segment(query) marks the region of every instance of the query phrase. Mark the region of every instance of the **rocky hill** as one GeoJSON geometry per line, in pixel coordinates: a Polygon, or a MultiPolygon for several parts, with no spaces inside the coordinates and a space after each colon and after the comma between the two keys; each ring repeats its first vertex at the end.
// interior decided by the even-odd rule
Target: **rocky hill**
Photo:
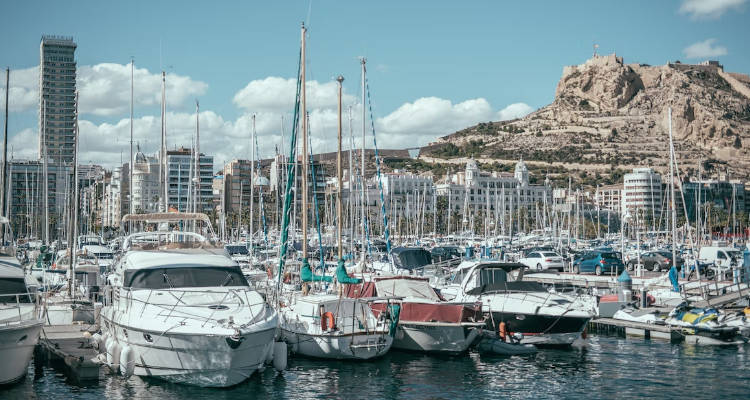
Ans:
{"type": "Polygon", "coordinates": [[[663,171],[668,167],[668,108],[672,107],[672,126],[678,162],[682,173],[694,173],[700,161],[708,171],[703,176],[728,172],[732,178],[750,180],[750,79],[747,75],[728,73],[717,63],[691,64],[674,63],[658,66],[623,63],[621,56],[595,56],[581,65],[564,67],[554,102],[518,120],[482,123],[441,138],[421,151],[420,158],[433,162],[458,162],[471,156],[483,162],[511,162],[521,157],[541,169],[577,171],[580,177],[590,174],[605,177],[616,171],[641,166],[651,166],[663,171]]]}

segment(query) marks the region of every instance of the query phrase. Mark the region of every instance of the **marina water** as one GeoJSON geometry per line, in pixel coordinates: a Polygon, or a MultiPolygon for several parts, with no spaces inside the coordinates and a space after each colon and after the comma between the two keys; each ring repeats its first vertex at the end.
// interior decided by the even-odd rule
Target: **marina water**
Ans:
{"type": "Polygon", "coordinates": [[[438,357],[429,355],[391,351],[382,358],[368,362],[317,360],[290,358],[289,369],[280,374],[270,367],[239,385],[226,389],[210,389],[173,384],[154,379],[144,379],[134,376],[126,380],[118,375],[107,375],[94,386],[76,386],[50,365],[30,365],[27,379],[16,385],[0,389],[0,399],[116,399],[139,398],[164,399],[238,399],[243,398],[298,399],[315,398],[412,399],[435,398],[456,399],[503,398],[572,398],[576,399],[633,398],[747,399],[750,395],[750,345],[725,347],[713,346],[699,346],[591,335],[584,348],[556,349],[541,349],[537,354],[511,357],[480,355],[474,352],[456,357],[438,357]]]}

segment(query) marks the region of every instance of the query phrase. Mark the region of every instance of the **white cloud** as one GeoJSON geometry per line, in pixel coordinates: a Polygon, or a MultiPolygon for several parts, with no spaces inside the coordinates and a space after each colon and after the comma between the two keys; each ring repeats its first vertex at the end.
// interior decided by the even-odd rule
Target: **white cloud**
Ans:
{"type": "MultiPolygon", "coordinates": [[[[233,96],[233,103],[245,113],[233,120],[227,120],[215,111],[203,110],[200,115],[201,151],[215,157],[215,169],[234,158],[248,159],[251,147],[252,116],[255,112],[260,157],[265,158],[272,156],[277,148],[287,154],[296,80],[277,77],[268,77],[250,82],[233,96]],[[281,129],[282,115],[285,120],[285,138],[282,144],[281,129]]],[[[78,86],[81,93],[80,148],[81,163],[96,163],[112,167],[129,158],[130,130],[128,114],[130,97],[130,65],[106,63],[79,68],[78,86]],[[95,123],[85,115],[101,116],[105,122],[95,123]]],[[[402,105],[388,115],[374,119],[380,148],[403,148],[423,145],[441,136],[480,122],[520,117],[532,110],[524,103],[513,104],[499,111],[483,98],[470,99],[454,104],[450,100],[433,97],[423,97],[402,105]]],[[[189,77],[167,74],[168,112],[167,116],[168,148],[190,147],[195,129],[195,114],[190,112],[193,107],[179,107],[192,97],[206,92],[207,84],[189,77]]],[[[307,92],[312,152],[334,151],[336,147],[337,115],[337,82],[308,81],[307,92]]],[[[160,145],[160,74],[154,74],[143,68],[135,68],[135,101],[137,106],[149,108],[151,115],[142,115],[134,120],[134,140],[147,154],[156,154],[160,145]]],[[[11,91],[16,110],[34,109],[38,100],[38,72],[35,67],[17,72],[18,79],[12,80],[11,91]]],[[[37,158],[38,134],[35,127],[19,131],[10,137],[17,157],[37,158]]],[[[361,107],[353,95],[344,92],[344,110],[351,106],[355,145],[359,148],[361,141],[361,107]]],[[[372,147],[372,138],[368,119],[366,142],[367,147],[372,147]]],[[[349,133],[349,118],[344,116],[344,135],[349,133]]],[[[345,139],[344,148],[350,147],[345,139]]]]}
{"type": "Polygon", "coordinates": [[[490,104],[483,98],[471,99],[455,104],[448,100],[435,97],[422,97],[411,103],[406,103],[386,116],[376,119],[376,127],[378,135],[379,145],[385,148],[403,148],[426,144],[440,136],[477,123],[483,121],[490,121],[495,117],[490,104]]]}
{"type": "Polygon", "coordinates": [[[723,46],[715,45],[716,39],[711,38],[700,42],[695,43],[685,48],[683,52],[687,58],[691,59],[702,58],[714,58],[719,56],[723,56],[728,54],[727,48],[723,46]]]}
{"type": "Polygon", "coordinates": [[[518,103],[514,103],[509,105],[497,113],[498,120],[509,120],[519,118],[521,118],[534,111],[532,107],[524,103],[520,102],[518,103]]]}
{"type": "Polygon", "coordinates": [[[38,130],[29,128],[26,128],[17,133],[13,134],[9,132],[9,154],[12,148],[12,157],[15,159],[36,159],[38,156],[38,147],[39,139],[38,130]]]}
{"type": "MultiPolygon", "coordinates": [[[[77,84],[79,92],[79,109],[82,114],[92,114],[102,116],[109,116],[120,115],[129,111],[130,102],[131,68],[129,64],[102,63],[92,66],[83,66],[78,69],[77,84]]],[[[194,80],[189,77],[167,72],[165,77],[167,108],[180,106],[186,101],[206,93],[208,85],[203,82],[194,80]]],[[[151,73],[148,69],[136,67],[133,74],[134,96],[134,102],[137,107],[159,105],[161,101],[161,73],[151,73]]]]}
{"type": "MultiPolygon", "coordinates": [[[[79,66],[77,73],[76,83],[79,94],[79,110],[82,115],[91,114],[101,116],[110,116],[121,115],[129,111],[130,101],[131,70],[129,64],[102,63],[92,66],[79,66]]],[[[39,95],[39,66],[11,71],[9,109],[14,112],[30,110],[38,107],[39,95]]],[[[208,85],[203,82],[194,80],[186,76],[170,73],[166,74],[166,96],[168,108],[182,106],[186,101],[206,93],[208,85]]],[[[161,73],[151,73],[148,69],[135,67],[133,75],[135,107],[153,106],[161,103],[161,73]]],[[[4,88],[0,104],[4,108],[4,88]]],[[[3,76],[2,82],[3,88],[5,80],[3,76]]]]}
{"type": "MultiPolygon", "coordinates": [[[[22,69],[10,71],[9,112],[18,112],[37,108],[39,99],[38,91],[39,81],[39,66],[22,69]]],[[[4,110],[5,104],[5,71],[2,71],[2,76],[0,80],[0,108],[4,110]]]]}
{"type": "MultiPolygon", "coordinates": [[[[250,81],[248,85],[236,93],[232,102],[238,107],[250,112],[268,111],[279,112],[288,112],[293,109],[296,92],[296,79],[275,77],[268,77],[264,79],[250,81]]],[[[308,109],[337,108],[337,83],[333,81],[321,83],[313,80],[306,83],[306,101],[308,109]]],[[[355,98],[344,91],[342,103],[353,103],[355,98]]]]}
{"type": "Polygon", "coordinates": [[[732,9],[737,10],[742,10],[744,4],[748,0],[683,0],[679,10],[683,14],[689,14],[692,19],[714,19],[718,18],[726,12],[732,9]]]}

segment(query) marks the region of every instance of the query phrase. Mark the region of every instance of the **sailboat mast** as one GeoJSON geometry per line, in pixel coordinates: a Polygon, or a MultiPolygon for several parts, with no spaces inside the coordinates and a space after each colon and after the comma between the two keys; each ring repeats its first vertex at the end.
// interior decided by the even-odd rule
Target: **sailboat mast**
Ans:
{"type": "Polygon", "coordinates": [[[78,94],[76,91],[75,98],[74,146],[73,171],[74,186],[73,191],[73,211],[72,222],[71,253],[70,276],[68,282],[68,293],[73,298],[75,279],[76,249],[77,245],[78,227],[79,195],[79,186],[77,166],[79,129],[78,124],[78,94]]]}
{"type": "Polygon", "coordinates": [[[676,269],[676,250],[677,246],[676,229],[675,195],[674,190],[675,190],[674,179],[674,168],[675,158],[674,145],[672,131],[672,110],[670,106],[668,111],[669,125],[670,161],[670,206],[672,214],[672,264],[676,269]]]}
{"type": "Polygon", "coordinates": [[[363,246],[362,250],[361,259],[364,266],[366,251],[365,222],[366,224],[365,214],[366,210],[365,193],[367,187],[365,171],[365,146],[366,124],[366,109],[365,105],[366,87],[366,60],[363,56],[361,59],[361,74],[362,118],[362,137],[361,160],[361,171],[362,181],[361,202],[362,246],[363,246]]]}
{"type": "Polygon", "coordinates": [[[200,188],[201,184],[200,173],[200,147],[199,124],[199,103],[196,99],[196,134],[194,152],[195,153],[194,158],[195,159],[194,164],[195,171],[194,176],[195,181],[193,193],[194,197],[193,202],[193,212],[197,212],[201,211],[198,206],[200,199],[200,188]]]}
{"type": "Polygon", "coordinates": [[[339,260],[343,260],[342,233],[342,223],[343,219],[342,210],[342,131],[342,89],[344,78],[341,74],[337,77],[338,87],[338,124],[337,137],[338,141],[337,156],[337,184],[336,210],[337,232],[337,238],[338,256],[339,260]]]}
{"type": "Polygon", "coordinates": [[[43,100],[43,108],[45,116],[43,119],[43,150],[44,154],[43,165],[43,170],[44,188],[43,192],[44,198],[44,214],[45,218],[44,223],[44,243],[49,245],[49,216],[48,197],[49,199],[48,190],[48,157],[46,137],[46,100],[43,100]]]}
{"type": "Polygon", "coordinates": [[[303,259],[307,259],[308,245],[307,237],[308,189],[307,183],[308,173],[308,145],[306,99],[306,44],[305,40],[306,33],[306,29],[303,22],[301,30],[301,114],[300,112],[302,127],[302,151],[301,160],[303,169],[301,182],[302,188],[302,206],[301,210],[302,214],[301,228],[302,234],[302,255],[303,259]]]}
{"type": "Polygon", "coordinates": [[[255,161],[254,144],[256,132],[256,116],[254,113],[252,116],[252,129],[250,149],[250,162],[251,166],[250,179],[250,207],[249,236],[248,240],[249,244],[250,255],[252,259],[253,249],[254,218],[254,189],[255,161]]]}
{"type": "Polygon", "coordinates": [[[161,148],[160,152],[161,158],[160,163],[161,173],[162,189],[163,201],[161,207],[163,212],[168,212],[168,182],[167,161],[166,138],[166,120],[165,85],[165,71],[162,71],[161,116],[161,148]]]}
{"type": "MultiPolygon", "coordinates": [[[[0,209],[4,213],[6,208],[7,187],[9,187],[8,183],[7,170],[7,158],[8,136],[8,120],[9,82],[9,68],[6,68],[5,103],[4,133],[4,145],[3,149],[4,153],[3,160],[3,167],[2,176],[3,192],[0,209]]],[[[3,240],[4,238],[4,229],[3,231],[3,240]]]]}
{"type": "Polygon", "coordinates": [[[354,174],[353,169],[354,169],[353,162],[354,140],[353,141],[352,109],[350,105],[348,109],[349,125],[350,134],[349,147],[349,161],[348,165],[349,173],[349,180],[348,196],[349,204],[350,234],[350,249],[354,254],[354,215],[353,178],[354,174]]]}
{"type": "MultiPolygon", "coordinates": [[[[133,158],[133,126],[134,104],[134,61],[135,60],[131,59],[131,90],[130,113],[130,146],[129,171],[129,197],[128,201],[129,207],[129,212],[131,215],[134,211],[133,199],[133,169],[134,165],[133,158]]],[[[131,224],[132,227],[132,221],[131,224]]]]}

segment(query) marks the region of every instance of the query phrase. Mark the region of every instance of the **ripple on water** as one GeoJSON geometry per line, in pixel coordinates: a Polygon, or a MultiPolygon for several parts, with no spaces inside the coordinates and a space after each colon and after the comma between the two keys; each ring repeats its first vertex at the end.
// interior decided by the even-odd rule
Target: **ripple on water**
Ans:
{"type": "Polygon", "coordinates": [[[126,379],[116,375],[106,375],[99,383],[89,386],[75,386],[49,366],[30,367],[28,377],[21,383],[0,389],[0,398],[47,399],[65,398],[91,400],[145,398],[189,400],[207,398],[216,399],[261,398],[296,399],[328,398],[407,399],[438,398],[461,399],[488,398],[573,398],[578,399],[619,398],[674,398],[745,399],[750,397],[750,368],[747,352],[750,346],[724,347],[673,345],[667,343],[598,336],[591,336],[585,348],[543,349],[533,355],[508,357],[480,355],[476,353],[450,357],[398,352],[391,352],[379,360],[364,362],[290,359],[288,370],[281,375],[269,368],[237,386],[226,389],[206,389],[173,384],[159,380],[134,377],[126,379]]]}

